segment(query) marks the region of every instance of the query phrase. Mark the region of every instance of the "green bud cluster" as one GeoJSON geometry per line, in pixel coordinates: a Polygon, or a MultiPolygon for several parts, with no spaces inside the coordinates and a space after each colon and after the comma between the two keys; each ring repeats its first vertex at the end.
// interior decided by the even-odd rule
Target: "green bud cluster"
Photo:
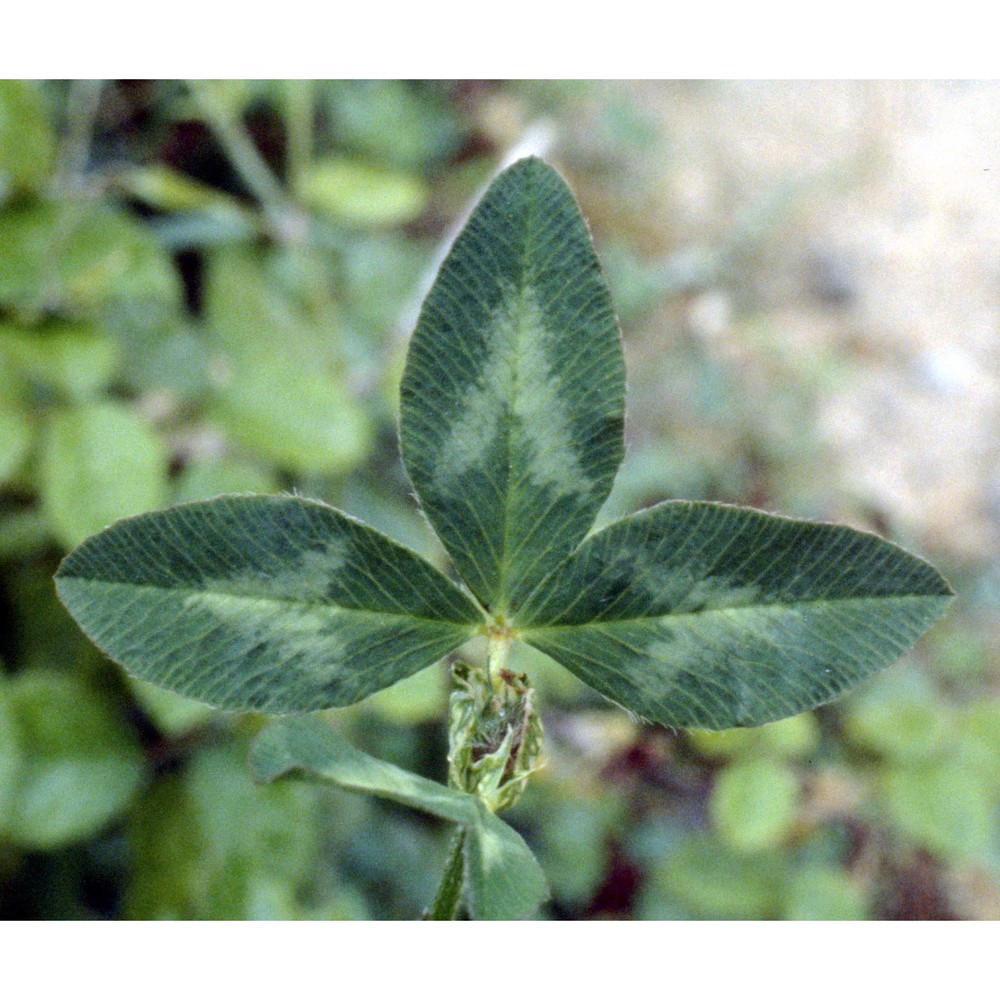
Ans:
{"type": "Polygon", "coordinates": [[[542,725],[534,706],[534,693],[525,674],[516,674],[506,669],[494,671],[459,661],[453,667],[454,690],[450,698],[449,713],[449,785],[476,795],[495,813],[510,806],[519,799],[530,775],[538,769],[542,743],[542,725]]]}

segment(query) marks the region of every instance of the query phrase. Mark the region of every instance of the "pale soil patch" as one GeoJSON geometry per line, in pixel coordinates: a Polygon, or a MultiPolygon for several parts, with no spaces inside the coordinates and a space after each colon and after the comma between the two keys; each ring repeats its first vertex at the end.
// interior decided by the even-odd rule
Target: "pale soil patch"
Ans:
{"type": "Polygon", "coordinates": [[[745,290],[725,283],[693,299],[692,325],[723,358],[747,365],[747,378],[755,378],[754,348],[746,330],[766,328],[768,344],[793,371],[827,355],[843,365],[841,376],[818,384],[818,439],[844,494],[878,511],[895,530],[931,550],[974,561],[995,556],[1000,546],[1000,234],[1000,85],[994,83],[844,82],[642,83],[633,85],[639,103],[662,123],[668,138],[659,198],[646,220],[646,234],[664,233],[663,252],[721,237],[740,215],[784,185],[791,191],[783,208],[762,221],[745,290]]]}

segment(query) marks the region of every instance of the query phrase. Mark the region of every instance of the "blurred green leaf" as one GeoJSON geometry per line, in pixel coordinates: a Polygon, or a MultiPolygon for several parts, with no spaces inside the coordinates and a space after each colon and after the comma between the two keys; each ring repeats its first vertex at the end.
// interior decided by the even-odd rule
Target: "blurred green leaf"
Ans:
{"type": "Polygon", "coordinates": [[[950,728],[947,706],[919,672],[894,670],[882,676],[842,705],[844,733],[849,741],[890,760],[906,764],[930,759],[943,748],[950,728]]]}
{"type": "Polygon", "coordinates": [[[790,876],[782,916],[786,920],[822,920],[833,921],[870,919],[870,911],[863,891],[856,881],[841,869],[830,867],[806,867],[795,872],[790,876]]]}
{"type": "Polygon", "coordinates": [[[0,403],[0,484],[4,483],[18,472],[29,452],[33,443],[35,434],[35,424],[31,417],[17,409],[0,403]]]}
{"type": "Polygon", "coordinates": [[[339,157],[331,157],[313,162],[302,178],[302,198],[312,209],[351,226],[379,228],[397,226],[412,221],[423,211],[428,199],[427,189],[418,177],[378,166],[339,157]]]}
{"type": "Polygon", "coordinates": [[[49,173],[55,161],[55,137],[50,125],[43,95],[37,83],[25,80],[1,80],[0,85],[0,205],[11,191],[38,189],[49,173]]]}
{"type": "Polygon", "coordinates": [[[945,761],[940,763],[893,767],[883,775],[881,799],[887,815],[901,833],[912,842],[948,860],[963,861],[984,857],[992,845],[996,820],[996,799],[989,794],[982,778],[958,761],[945,761]]]}
{"type": "Polygon", "coordinates": [[[120,302],[107,311],[105,318],[107,328],[119,344],[122,357],[121,381],[138,394],[169,392],[184,401],[197,401],[208,391],[210,353],[205,337],[182,322],[173,310],[142,307],[141,302],[120,302]]]}
{"type": "Polygon", "coordinates": [[[201,702],[180,695],[147,682],[129,678],[129,685],[138,703],[163,733],[171,737],[176,737],[202,724],[215,715],[215,711],[209,706],[201,702]]]}
{"type": "Polygon", "coordinates": [[[231,437],[257,454],[295,472],[343,473],[361,462],[370,448],[371,428],[366,415],[351,398],[343,386],[319,369],[303,369],[300,364],[277,352],[272,354],[233,358],[231,368],[223,380],[213,413],[231,437]]]}
{"type": "Polygon", "coordinates": [[[799,788],[795,775],[786,765],[767,759],[751,759],[733,763],[724,768],[716,779],[709,805],[711,816],[721,839],[729,846],[739,851],[750,851],[779,846],[788,834],[795,820],[799,788]]]}
{"type": "Polygon", "coordinates": [[[5,510],[0,506],[0,560],[12,560],[26,558],[29,554],[47,544],[51,541],[51,532],[47,518],[44,513],[35,507],[24,509],[5,510]]]}
{"type": "Polygon", "coordinates": [[[0,680],[0,696],[6,702],[20,751],[20,764],[16,768],[12,794],[10,775],[6,776],[8,807],[3,813],[0,825],[19,845],[48,850],[92,835],[123,811],[144,779],[143,757],[132,733],[105,703],[102,696],[74,676],[43,671],[24,671],[9,680],[0,680]]]}
{"type": "Polygon", "coordinates": [[[0,363],[19,369],[27,377],[64,392],[73,399],[82,400],[92,396],[112,379],[119,364],[120,352],[117,343],[103,330],[90,322],[53,320],[38,328],[28,329],[0,323],[0,363]]]}
{"type": "Polygon", "coordinates": [[[425,167],[443,159],[456,150],[461,140],[460,123],[440,84],[395,80],[337,80],[325,84],[325,97],[331,121],[331,130],[339,146],[363,155],[378,163],[406,168],[425,167]]]}
{"type": "MultiPolygon", "coordinates": [[[[788,871],[787,862],[780,854],[766,853],[749,855],[729,850],[709,837],[700,834],[681,846],[654,872],[649,894],[663,896],[665,902],[679,904],[687,911],[698,918],[721,920],[758,920],[775,918],[780,911],[788,871]]],[[[644,903],[648,916],[653,914],[653,900],[644,903]]]]}
{"type": "Polygon", "coordinates": [[[351,394],[337,362],[336,330],[320,327],[303,306],[267,278],[260,266],[247,256],[229,254],[216,259],[209,276],[206,310],[211,329],[226,350],[218,377],[220,384],[213,412],[233,438],[263,456],[297,472],[343,472],[363,460],[371,444],[371,430],[367,416],[351,394]]]}
{"type": "Polygon", "coordinates": [[[967,768],[985,782],[994,801],[1000,801],[1000,697],[981,700],[964,708],[961,712],[955,728],[957,759],[967,768]]]}
{"type": "Polygon", "coordinates": [[[211,747],[192,756],[183,775],[167,774],[152,787],[133,814],[129,837],[134,857],[131,880],[126,891],[125,913],[129,919],[287,919],[305,915],[297,896],[308,886],[317,861],[318,837],[315,797],[307,787],[284,784],[264,788],[254,785],[247,773],[244,748],[238,742],[225,747],[211,747]]]}
{"type": "Polygon", "coordinates": [[[820,737],[819,728],[814,715],[810,713],[803,713],[758,727],[722,730],[689,730],[685,737],[697,751],[709,757],[739,757],[753,753],[783,759],[801,759],[817,749],[820,737]]]}
{"type": "Polygon", "coordinates": [[[167,498],[167,453],[162,441],[135,412],[121,403],[106,401],[52,413],[43,434],[41,474],[42,501],[58,538],[66,547],[72,547],[94,532],[121,518],[163,505],[167,498]]]}
{"type": "Polygon", "coordinates": [[[5,237],[0,242],[0,303],[30,315],[46,312],[79,313],[106,305],[119,297],[159,302],[180,303],[180,285],[170,260],[148,231],[122,212],[103,203],[41,202],[9,207],[0,218],[5,237]]]}
{"type": "Polygon", "coordinates": [[[235,198],[207,184],[202,183],[163,164],[154,164],[133,168],[115,175],[116,184],[131,197],[162,211],[171,212],[197,212],[217,215],[223,220],[233,219],[248,222],[247,213],[235,198]]]}
{"type": "Polygon", "coordinates": [[[261,466],[234,459],[197,459],[188,463],[176,480],[173,499],[175,503],[203,500],[225,494],[247,493],[266,494],[279,492],[280,486],[275,477],[261,466]]]}

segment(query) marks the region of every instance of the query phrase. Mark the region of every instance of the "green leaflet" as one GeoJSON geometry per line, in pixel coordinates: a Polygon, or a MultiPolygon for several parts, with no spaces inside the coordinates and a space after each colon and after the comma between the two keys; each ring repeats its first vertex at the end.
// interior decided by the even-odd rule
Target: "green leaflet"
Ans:
{"type": "Polygon", "coordinates": [[[548,895],[543,873],[528,847],[514,830],[488,810],[474,795],[432,782],[355,749],[317,717],[281,719],[262,731],[251,752],[250,764],[258,781],[269,781],[295,770],[314,780],[328,781],[345,789],[372,794],[415,808],[465,827],[472,835],[466,838],[466,860],[470,910],[476,919],[515,919],[532,914],[548,895]]]}
{"type": "Polygon", "coordinates": [[[461,591],[423,559],[367,526],[319,502],[286,496],[265,497],[246,495],[186,504],[120,521],[84,542],[63,561],[56,578],[59,595],[91,640],[136,676],[220,708],[299,713],[351,703],[440,659],[472,636],[483,619],[477,608],[461,591]]]}
{"type": "Polygon", "coordinates": [[[669,725],[716,729],[758,725],[823,704],[900,656],[942,613],[954,595],[945,580],[926,562],[875,536],[836,525],[791,520],[743,508],[706,503],[667,502],[617,522],[591,537],[530,596],[514,620],[519,634],[603,694],[647,718],[669,725]]]}
{"type": "Polygon", "coordinates": [[[570,190],[556,172],[538,159],[525,159],[501,174],[478,204],[442,266],[413,333],[401,387],[401,436],[405,463],[426,514],[474,594],[493,613],[513,612],[523,597],[582,540],[608,493],[623,453],[624,368],[620,339],[610,299],[581,214],[570,190]]]}

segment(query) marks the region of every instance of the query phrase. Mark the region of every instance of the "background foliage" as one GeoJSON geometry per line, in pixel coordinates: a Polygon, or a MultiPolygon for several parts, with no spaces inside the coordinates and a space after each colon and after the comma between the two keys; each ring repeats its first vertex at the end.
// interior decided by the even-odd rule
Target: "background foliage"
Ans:
{"type": "MultiPolygon", "coordinates": [[[[247,745],[262,719],[222,714],[128,679],[84,639],[55,599],[51,577],[64,551],[115,518],[165,504],[237,491],[293,491],[327,500],[444,564],[413,506],[398,455],[395,409],[403,355],[421,297],[457,220],[511,147],[547,154],[568,176],[590,221],[622,321],[629,364],[628,456],[603,520],[668,497],[721,500],[874,528],[930,557],[951,577],[961,601],[907,659],[842,703],[758,729],[707,734],[641,726],[538,654],[521,654],[539,689],[549,762],[508,817],[537,851],[554,891],[547,918],[1000,918],[1000,674],[995,613],[999,598],[995,493],[916,491],[924,505],[858,463],[857,450],[884,448],[869,404],[875,393],[902,455],[955,433],[946,420],[982,388],[982,360],[941,323],[889,342],[871,319],[871,260],[824,220],[870,195],[885,161],[860,141],[810,167],[766,145],[771,105],[817,98],[814,92],[703,85],[380,82],[48,83],[0,83],[0,915],[6,918],[410,918],[431,900],[450,832],[431,818],[373,799],[306,785],[253,786],[246,768],[247,745]],[[744,176],[724,120],[692,112],[754,105],[762,112],[748,131],[771,170],[744,176]],[[908,439],[901,414],[916,405],[936,420],[908,439]]],[[[431,778],[445,778],[447,672],[440,665],[331,718],[358,747],[431,778]]],[[[911,210],[936,217],[932,198],[911,210]]]]}

